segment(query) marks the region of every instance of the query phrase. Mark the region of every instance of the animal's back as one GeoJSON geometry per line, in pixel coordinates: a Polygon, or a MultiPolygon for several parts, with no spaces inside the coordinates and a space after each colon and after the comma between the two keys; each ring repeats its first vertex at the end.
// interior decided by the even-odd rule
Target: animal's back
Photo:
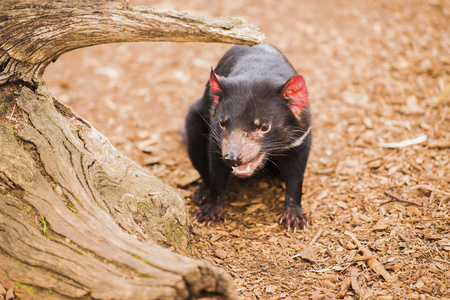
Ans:
{"type": "Polygon", "coordinates": [[[219,62],[215,70],[216,74],[229,78],[230,77],[236,78],[246,76],[245,80],[249,81],[263,80],[270,77],[273,80],[278,77],[283,83],[292,76],[296,75],[297,73],[293,67],[281,52],[275,47],[267,43],[263,43],[252,47],[237,45],[232,47],[222,58],[219,62]]]}

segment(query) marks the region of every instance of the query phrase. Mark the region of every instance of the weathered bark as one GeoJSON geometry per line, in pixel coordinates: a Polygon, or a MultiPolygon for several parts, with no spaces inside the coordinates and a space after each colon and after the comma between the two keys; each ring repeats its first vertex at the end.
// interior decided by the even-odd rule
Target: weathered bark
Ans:
{"type": "Polygon", "coordinates": [[[120,154],[97,130],[48,93],[42,76],[46,66],[67,51],[96,44],[135,41],[191,41],[253,44],[261,41],[263,36],[237,19],[210,19],[174,12],[163,12],[145,8],[129,8],[126,1],[86,1],[3,0],[0,4],[0,284],[7,288],[13,288],[17,297],[25,299],[41,298],[126,299],[190,299],[208,295],[231,299],[236,297],[230,277],[222,271],[203,262],[186,258],[168,251],[155,243],[171,246],[182,252],[188,247],[190,222],[181,196],[134,162],[120,154]]]}

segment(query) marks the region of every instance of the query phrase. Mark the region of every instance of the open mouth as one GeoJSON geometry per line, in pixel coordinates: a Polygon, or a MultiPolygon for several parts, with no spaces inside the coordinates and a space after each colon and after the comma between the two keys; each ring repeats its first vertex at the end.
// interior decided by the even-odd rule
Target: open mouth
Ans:
{"type": "Polygon", "coordinates": [[[232,171],[234,175],[241,177],[248,177],[252,175],[261,164],[265,156],[265,153],[263,153],[258,156],[252,161],[246,164],[236,167],[232,167],[232,171]]]}

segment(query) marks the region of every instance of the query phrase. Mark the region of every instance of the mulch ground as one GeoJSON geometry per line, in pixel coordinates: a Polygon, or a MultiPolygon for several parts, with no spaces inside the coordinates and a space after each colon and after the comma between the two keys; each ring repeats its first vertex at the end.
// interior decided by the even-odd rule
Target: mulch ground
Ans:
{"type": "MultiPolygon", "coordinates": [[[[313,114],[313,146],[304,184],[303,206],[312,218],[312,225],[305,230],[287,231],[278,222],[284,203],[284,188],[281,180],[266,178],[259,180],[230,180],[226,202],[227,221],[209,226],[194,224],[192,256],[206,260],[226,270],[234,279],[239,295],[246,299],[326,299],[330,298],[395,299],[450,299],[450,206],[450,0],[340,1],[323,0],[317,1],[216,1],[196,0],[188,1],[151,1],[156,8],[181,10],[205,16],[239,16],[260,29],[288,58],[307,82],[313,114]]],[[[215,44],[144,43],[99,46],[80,50],[64,55],[48,69],[45,77],[51,91],[108,137],[119,150],[140,163],[169,184],[181,190],[192,216],[196,209],[190,199],[199,182],[198,175],[192,167],[178,132],[190,104],[202,94],[210,70],[230,46],[215,44]]],[[[145,1],[131,1],[132,4],[150,4],[145,1]]]]}

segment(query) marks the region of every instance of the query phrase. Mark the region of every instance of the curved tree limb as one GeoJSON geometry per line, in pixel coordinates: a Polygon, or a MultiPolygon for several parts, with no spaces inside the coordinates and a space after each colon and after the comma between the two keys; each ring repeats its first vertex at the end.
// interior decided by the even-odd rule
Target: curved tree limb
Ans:
{"type": "Polygon", "coordinates": [[[13,80],[21,80],[27,83],[38,84],[42,81],[41,77],[47,65],[64,53],[78,48],[108,43],[154,41],[232,43],[251,45],[259,43],[263,40],[264,35],[258,32],[256,28],[246,24],[242,20],[235,18],[209,18],[190,15],[186,13],[162,11],[144,7],[129,7],[126,0],[117,1],[51,1],[29,0],[2,0],[0,7],[0,42],[0,65],[4,66],[0,78],[0,84],[13,80]]]}

